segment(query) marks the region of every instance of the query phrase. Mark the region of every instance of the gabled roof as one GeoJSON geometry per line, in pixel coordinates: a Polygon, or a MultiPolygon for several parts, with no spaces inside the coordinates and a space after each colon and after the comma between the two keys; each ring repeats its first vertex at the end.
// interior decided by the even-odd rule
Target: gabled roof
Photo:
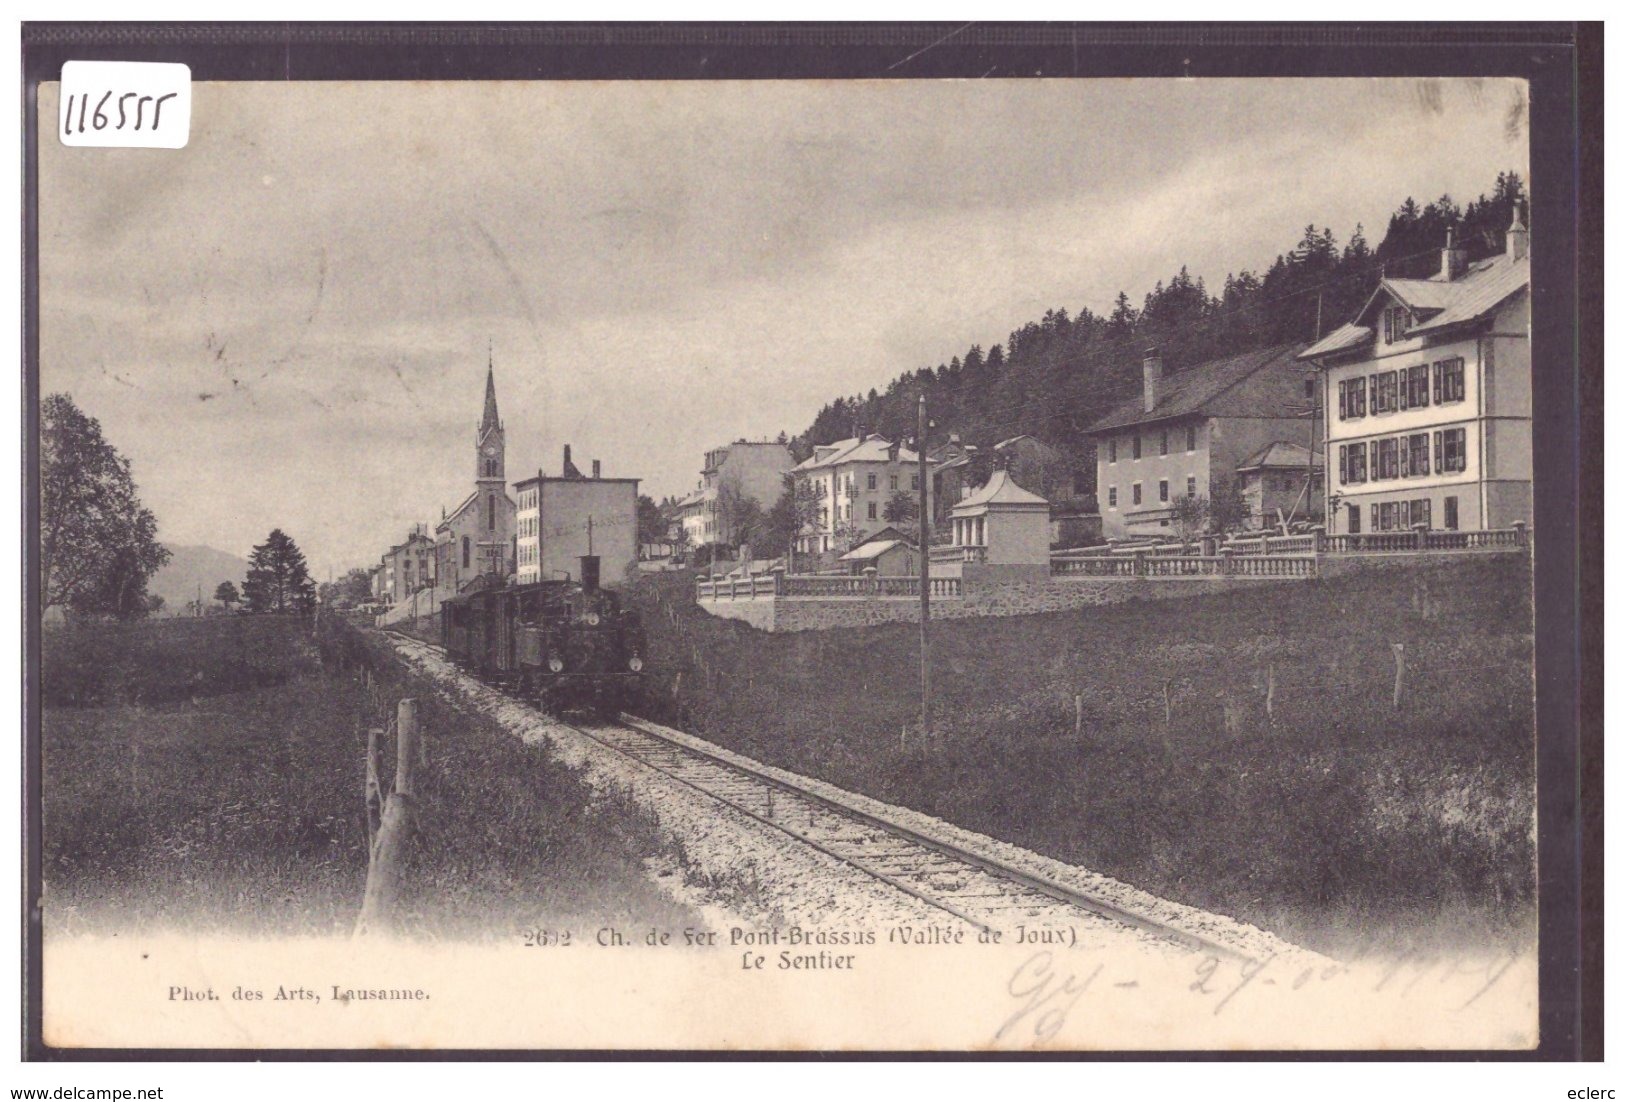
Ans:
{"type": "Polygon", "coordinates": [[[1308,359],[1353,350],[1375,339],[1375,328],[1364,324],[1375,306],[1391,296],[1418,316],[1409,330],[1409,336],[1427,335],[1480,319],[1529,285],[1528,257],[1516,258],[1503,254],[1477,262],[1458,278],[1448,281],[1435,279],[1421,280],[1383,279],[1353,320],[1299,353],[1299,359],[1308,359]]]}
{"type": "Polygon", "coordinates": [[[1530,280],[1530,267],[1526,258],[1516,260],[1503,255],[1477,273],[1449,285],[1461,289],[1455,300],[1444,307],[1438,314],[1410,330],[1412,335],[1435,332],[1453,325],[1470,322],[1487,314],[1517,293],[1528,287],[1530,280]]]}
{"type": "Polygon", "coordinates": [[[997,470],[985,485],[957,504],[952,510],[953,514],[990,507],[1042,507],[1047,511],[1049,503],[1046,499],[1019,486],[1006,470],[997,470]]]}
{"type": "Polygon", "coordinates": [[[437,532],[450,527],[453,521],[472,505],[478,495],[478,490],[471,493],[435,527],[437,532]]]}
{"type": "Polygon", "coordinates": [[[1375,337],[1373,328],[1348,322],[1298,354],[1298,359],[1303,360],[1358,347],[1375,337]]]}
{"type": "Polygon", "coordinates": [[[840,556],[840,561],[865,561],[877,558],[896,547],[903,547],[912,550],[914,545],[908,541],[899,539],[887,539],[883,540],[871,540],[840,556]]]}
{"type": "Polygon", "coordinates": [[[1237,415],[1258,415],[1258,411],[1225,400],[1227,392],[1260,370],[1273,366],[1291,363],[1298,350],[1296,345],[1281,345],[1209,362],[1163,377],[1156,409],[1147,412],[1141,395],[1125,402],[1087,430],[1093,434],[1140,424],[1190,416],[1237,415]]]}
{"type": "MultiPolygon", "coordinates": [[[[860,438],[852,438],[816,448],[813,456],[796,467],[796,471],[807,471],[832,467],[853,462],[887,462],[890,457],[891,442],[876,434],[860,438]],[[819,452],[827,453],[823,459],[819,459],[819,452]]],[[[919,455],[899,445],[898,462],[917,463],[919,455]]]]}
{"type": "Polygon", "coordinates": [[[1254,453],[1237,465],[1237,471],[1242,471],[1265,468],[1286,468],[1302,470],[1312,462],[1315,467],[1320,467],[1323,462],[1321,455],[1299,444],[1276,440],[1254,453]]]}

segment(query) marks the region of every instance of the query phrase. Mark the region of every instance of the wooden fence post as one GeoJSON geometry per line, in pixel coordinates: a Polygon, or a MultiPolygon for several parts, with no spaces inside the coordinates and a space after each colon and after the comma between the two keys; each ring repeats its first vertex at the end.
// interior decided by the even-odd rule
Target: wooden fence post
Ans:
{"type": "Polygon", "coordinates": [[[412,827],[412,804],[418,749],[416,701],[404,699],[398,704],[395,789],[389,795],[371,854],[361,913],[354,933],[358,938],[395,928],[403,874],[412,827]]]}
{"type": "Polygon", "coordinates": [[[384,800],[382,788],[382,743],[383,729],[368,728],[364,783],[369,861],[381,823],[384,800]]]}
{"type": "Polygon", "coordinates": [[[398,703],[397,716],[397,725],[401,731],[411,730],[411,737],[416,745],[416,765],[421,768],[427,767],[429,754],[428,741],[419,722],[417,701],[412,698],[404,698],[398,703]]]}
{"type": "Polygon", "coordinates": [[[1074,699],[1075,725],[1075,738],[1081,740],[1083,720],[1083,698],[1081,694],[1075,694],[1074,699]]]}
{"type": "Polygon", "coordinates": [[[1272,722],[1276,692],[1275,664],[1272,662],[1267,665],[1266,676],[1266,684],[1265,707],[1267,716],[1272,722]]]}
{"type": "Polygon", "coordinates": [[[1405,645],[1401,643],[1393,643],[1392,648],[1396,665],[1393,695],[1393,706],[1396,710],[1401,707],[1404,689],[1405,669],[1405,645]]]}

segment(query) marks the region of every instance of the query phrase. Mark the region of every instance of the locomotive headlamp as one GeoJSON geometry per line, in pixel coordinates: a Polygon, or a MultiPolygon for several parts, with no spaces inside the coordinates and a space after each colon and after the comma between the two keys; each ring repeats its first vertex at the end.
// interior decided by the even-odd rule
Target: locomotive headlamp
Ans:
{"type": "Polygon", "coordinates": [[[635,673],[640,672],[643,668],[644,663],[641,657],[635,655],[630,658],[628,665],[631,671],[635,673]]]}
{"type": "Polygon", "coordinates": [[[601,621],[600,614],[596,611],[588,611],[585,617],[586,623],[590,626],[598,626],[601,621]]]}
{"type": "Polygon", "coordinates": [[[548,663],[548,667],[551,672],[556,674],[561,672],[564,668],[564,662],[558,655],[549,656],[548,663]]]}

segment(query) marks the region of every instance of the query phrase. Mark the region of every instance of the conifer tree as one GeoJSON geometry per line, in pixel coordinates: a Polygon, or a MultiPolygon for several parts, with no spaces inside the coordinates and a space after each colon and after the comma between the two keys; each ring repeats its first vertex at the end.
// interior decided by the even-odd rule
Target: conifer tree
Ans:
{"type": "Polygon", "coordinates": [[[279,529],[273,529],[266,541],[252,549],[243,591],[245,607],[250,613],[287,612],[310,612],[315,606],[315,589],[304,556],[293,540],[279,529]]]}

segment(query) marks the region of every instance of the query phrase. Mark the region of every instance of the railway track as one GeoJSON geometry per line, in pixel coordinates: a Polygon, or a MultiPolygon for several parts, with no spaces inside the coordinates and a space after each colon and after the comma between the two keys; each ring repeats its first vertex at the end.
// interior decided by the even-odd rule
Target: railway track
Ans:
{"type": "MultiPolygon", "coordinates": [[[[864,810],[810,789],[785,775],[756,768],[734,756],[713,752],[662,732],[658,726],[625,714],[613,720],[579,718],[554,721],[767,827],[774,829],[939,911],[982,929],[1009,929],[1016,924],[1062,926],[1079,922],[1116,924],[1221,960],[1248,963],[1254,955],[1227,942],[1163,922],[1082,890],[864,810]]],[[[443,655],[442,648],[412,638],[413,644],[443,655]]]]}

